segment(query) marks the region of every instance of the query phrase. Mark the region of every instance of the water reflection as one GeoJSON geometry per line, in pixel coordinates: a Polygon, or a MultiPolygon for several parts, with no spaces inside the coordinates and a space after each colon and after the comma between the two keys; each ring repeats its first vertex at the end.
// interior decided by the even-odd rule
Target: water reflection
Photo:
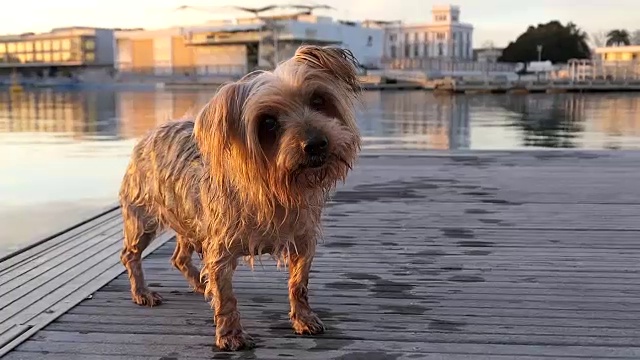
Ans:
{"type": "Polygon", "coordinates": [[[505,98],[504,107],[508,110],[518,114],[511,125],[522,130],[522,145],[528,147],[563,148],[573,148],[578,147],[576,140],[584,130],[584,116],[585,98],[573,96],[517,96],[505,98]]]}
{"type": "MultiPolygon", "coordinates": [[[[533,147],[552,148],[603,148],[614,149],[638,147],[640,94],[566,94],[443,96],[418,91],[414,92],[365,92],[364,106],[358,116],[358,123],[364,137],[364,148],[425,149],[520,149],[533,147]]],[[[162,122],[195,113],[212,96],[213,91],[146,92],[134,91],[110,92],[60,92],[45,90],[18,94],[0,91],[0,136],[4,142],[39,143],[48,141],[67,142],[95,142],[101,140],[121,141],[140,137],[144,132],[162,122]]]]}
{"type": "MultiPolygon", "coordinates": [[[[47,235],[65,225],[71,225],[97,209],[115,202],[119,184],[131,150],[136,140],[149,129],[165,121],[193,114],[210,99],[214,91],[174,91],[62,92],[44,90],[16,94],[0,91],[0,227],[4,231],[0,243],[0,254],[26,240],[47,235]],[[36,227],[31,225],[35,217],[39,223],[36,227]]],[[[366,92],[362,109],[358,115],[358,124],[364,136],[364,149],[434,149],[439,150],[478,149],[575,148],[602,149],[640,149],[640,94],[567,94],[444,96],[418,91],[414,92],[366,92]]]]}

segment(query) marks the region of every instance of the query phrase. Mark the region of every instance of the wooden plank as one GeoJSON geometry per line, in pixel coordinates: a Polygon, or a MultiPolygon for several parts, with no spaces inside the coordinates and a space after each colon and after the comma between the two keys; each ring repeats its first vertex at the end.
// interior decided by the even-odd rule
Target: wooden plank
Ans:
{"type": "Polygon", "coordinates": [[[234,278],[234,288],[246,330],[257,338],[258,347],[251,352],[219,353],[212,348],[214,331],[211,308],[201,295],[192,292],[183,276],[169,264],[175,241],[156,246],[143,263],[148,284],[166,298],[162,306],[151,308],[136,306],[130,300],[129,281],[121,266],[104,266],[102,274],[84,278],[85,285],[55,306],[55,322],[43,312],[34,315],[41,329],[21,329],[13,342],[14,350],[6,354],[9,359],[37,357],[95,359],[197,358],[324,359],[491,359],[640,358],[639,232],[640,194],[636,191],[640,153],[570,152],[495,152],[363,157],[347,183],[339,188],[325,214],[325,239],[320,244],[310,278],[310,303],[327,324],[327,333],[317,337],[294,336],[288,321],[287,269],[277,270],[267,258],[253,271],[241,265],[234,278]],[[91,299],[83,289],[96,282],[91,299]]]}
{"type": "Polygon", "coordinates": [[[87,232],[94,230],[95,228],[107,223],[120,216],[120,210],[118,208],[107,212],[97,218],[91,217],[89,221],[78,226],[73,227],[69,230],[60,234],[60,235],[49,239],[41,243],[40,240],[18,251],[5,255],[0,263],[0,275],[3,275],[19,266],[25,263],[30,263],[38,256],[53,250],[67,242],[78,238],[87,232]],[[40,243],[36,246],[33,245],[40,243]]]}
{"type": "MultiPolygon", "coordinates": [[[[30,329],[12,339],[0,338],[0,352],[0,357],[7,353],[70,309],[124,271],[124,267],[119,262],[118,252],[123,238],[119,238],[114,244],[112,255],[103,257],[101,262],[93,267],[92,271],[79,271],[80,275],[67,282],[65,287],[60,287],[36,303],[36,307],[32,306],[20,314],[22,322],[29,322],[30,329]]],[[[145,257],[159,247],[163,245],[174,236],[172,232],[166,232],[151,243],[142,255],[145,257]]],[[[85,262],[91,264],[91,258],[85,262]]],[[[85,269],[81,267],[77,269],[85,269]]]]}
{"type": "MultiPolygon", "coordinates": [[[[427,342],[427,338],[416,342],[360,340],[347,339],[341,340],[328,338],[324,341],[318,338],[305,338],[292,336],[279,336],[270,340],[276,352],[261,348],[253,350],[251,355],[261,358],[282,354],[278,358],[293,357],[298,359],[322,352],[322,360],[336,354],[329,351],[337,351],[340,357],[348,354],[372,352],[377,353],[378,359],[393,358],[397,354],[417,353],[466,354],[470,355],[486,354],[487,350],[496,355],[510,355],[518,358],[522,355],[536,355],[546,357],[574,356],[604,358],[608,357],[623,358],[637,358],[640,354],[640,347],[593,346],[585,347],[574,345],[559,346],[529,343],[518,345],[427,342]]],[[[78,343],[74,341],[64,342],[43,342],[35,340],[21,345],[20,351],[58,353],[109,355],[153,355],[159,357],[168,355],[207,358],[212,357],[213,347],[206,343],[186,345],[182,344],[147,344],[113,343],[78,343]]],[[[132,334],[122,334],[118,339],[135,338],[132,334]]],[[[209,335],[209,344],[213,338],[209,335]]]]}
{"type": "Polygon", "coordinates": [[[104,239],[121,236],[122,230],[122,223],[114,220],[114,224],[105,225],[105,228],[98,228],[98,232],[87,233],[85,239],[80,238],[75,241],[66,243],[64,247],[60,247],[54,251],[39,256],[37,261],[34,259],[33,264],[30,263],[26,266],[11,271],[0,277],[4,282],[0,291],[0,309],[7,306],[17,299],[33,291],[38,289],[44,284],[59,276],[60,272],[64,272],[67,267],[83,261],[85,257],[111,244],[104,239]]]}
{"type": "MultiPolygon", "coordinates": [[[[425,353],[401,353],[397,351],[390,353],[371,351],[353,351],[325,350],[317,348],[312,351],[298,351],[291,349],[280,350],[274,349],[261,349],[251,352],[249,356],[245,353],[237,353],[215,352],[207,358],[216,359],[250,359],[271,360],[287,358],[316,360],[337,359],[368,360],[385,360],[389,359],[400,360],[413,360],[417,359],[428,360],[514,360],[514,355],[492,355],[488,357],[483,354],[479,354],[425,353]]],[[[202,360],[202,357],[194,357],[176,352],[171,352],[169,356],[145,355],[119,355],[60,353],[46,353],[46,360],[67,360],[71,359],[86,360],[172,360],[183,359],[188,360],[195,359],[202,360]]],[[[43,355],[39,352],[16,351],[6,355],[5,360],[41,360],[43,355]]],[[[517,360],[534,360],[549,359],[549,357],[517,355],[517,360]]],[[[554,356],[553,359],[572,360],[584,360],[586,357],[562,356],[554,356]]],[[[597,359],[624,359],[624,357],[600,357],[597,359]]]]}

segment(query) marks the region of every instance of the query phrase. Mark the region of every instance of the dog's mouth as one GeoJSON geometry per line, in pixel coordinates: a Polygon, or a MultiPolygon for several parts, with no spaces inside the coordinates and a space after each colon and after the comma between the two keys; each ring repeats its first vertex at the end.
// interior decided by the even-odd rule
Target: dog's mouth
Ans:
{"type": "Polygon", "coordinates": [[[314,156],[310,156],[307,160],[305,164],[307,168],[317,169],[322,167],[326,164],[327,160],[327,156],[315,155],[314,156]]]}

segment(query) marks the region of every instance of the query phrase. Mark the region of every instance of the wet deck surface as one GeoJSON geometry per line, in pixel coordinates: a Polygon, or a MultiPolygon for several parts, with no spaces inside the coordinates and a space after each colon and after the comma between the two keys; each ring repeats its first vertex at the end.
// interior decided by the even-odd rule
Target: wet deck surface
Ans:
{"type": "Polygon", "coordinates": [[[234,284],[245,328],[257,339],[258,347],[250,352],[222,353],[212,348],[214,332],[211,309],[201,296],[191,292],[181,274],[168,264],[174,241],[164,243],[143,261],[148,283],[163,294],[166,303],[156,308],[139,307],[130,301],[127,275],[120,275],[67,312],[6,354],[5,359],[428,359],[640,359],[640,229],[640,155],[635,153],[541,153],[483,153],[471,156],[364,157],[345,186],[341,186],[327,212],[324,243],[320,245],[310,282],[310,301],[329,328],[324,335],[313,337],[294,336],[287,320],[286,274],[267,261],[253,272],[240,266],[234,284]]]}

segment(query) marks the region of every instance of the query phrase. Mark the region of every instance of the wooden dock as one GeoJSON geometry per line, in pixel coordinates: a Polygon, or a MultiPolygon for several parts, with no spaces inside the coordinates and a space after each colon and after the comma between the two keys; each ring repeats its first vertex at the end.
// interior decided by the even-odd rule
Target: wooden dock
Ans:
{"type": "Polygon", "coordinates": [[[168,264],[174,245],[171,234],[165,234],[147,250],[144,265],[148,283],[164,295],[166,302],[155,309],[136,306],[129,298],[128,279],[117,259],[122,236],[119,209],[113,208],[77,227],[0,262],[0,356],[7,360],[186,359],[448,359],[457,360],[488,359],[640,359],[640,153],[630,152],[541,151],[537,152],[477,152],[465,154],[393,154],[364,156],[345,186],[340,187],[326,213],[324,242],[320,246],[310,282],[310,301],[329,327],[325,334],[314,337],[293,335],[287,317],[286,271],[277,270],[269,260],[253,272],[240,266],[234,284],[245,327],[259,343],[256,350],[227,354],[214,350],[212,312],[201,296],[191,292],[181,274],[168,264]]]}

